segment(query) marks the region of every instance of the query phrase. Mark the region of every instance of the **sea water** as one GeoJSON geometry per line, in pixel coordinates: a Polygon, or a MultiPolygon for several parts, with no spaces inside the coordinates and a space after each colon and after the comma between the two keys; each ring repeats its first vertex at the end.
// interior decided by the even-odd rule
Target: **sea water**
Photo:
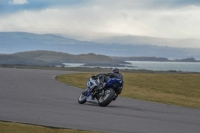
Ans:
{"type": "MultiPolygon", "coordinates": [[[[125,67],[117,67],[116,65],[117,68],[122,69],[134,69],[138,70],[141,69],[145,70],[162,71],[175,71],[192,72],[200,72],[200,62],[162,62],[144,61],[125,61],[131,64],[122,64],[120,65],[125,65],[125,67]]],[[[66,66],[64,67],[83,67],[84,63],[62,63],[66,66]]],[[[114,68],[116,67],[103,66],[90,66],[90,68],[96,68],[94,67],[105,68],[114,68]]]]}
{"type": "Polygon", "coordinates": [[[193,72],[200,72],[200,62],[160,62],[144,61],[125,61],[131,63],[131,67],[132,65],[134,69],[143,69],[147,70],[162,71],[168,71],[172,70],[176,71],[193,72]]]}

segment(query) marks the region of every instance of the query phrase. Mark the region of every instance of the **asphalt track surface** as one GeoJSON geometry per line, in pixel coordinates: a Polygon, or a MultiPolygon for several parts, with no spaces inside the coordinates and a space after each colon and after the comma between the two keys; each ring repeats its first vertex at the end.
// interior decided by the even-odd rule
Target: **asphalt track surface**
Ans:
{"type": "Polygon", "coordinates": [[[132,99],[119,97],[107,107],[100,107],[94,104],[86,104],[82,105],[78,104],[77,100],[82,90],[59,82],[54,79],[56,75],[72,73],[72,72],[63,71],[45,70],[14,69],[13,69],[0,68],[0,121],[9,121],[54,127],[65,128],[70,128],[84,130],[98,131],[114,133],[200,133],[200,110],[174,106],[132,99]]]}

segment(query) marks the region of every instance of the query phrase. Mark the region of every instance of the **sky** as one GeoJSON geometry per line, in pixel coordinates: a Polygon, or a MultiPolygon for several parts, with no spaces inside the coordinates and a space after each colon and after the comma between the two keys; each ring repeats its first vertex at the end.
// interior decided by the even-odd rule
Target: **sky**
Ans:
{"type": "Polygon", "coordinates": [[[123,36],[144,36],[164,38],[175,39],[200,39],[200,0],[0,0],[0,32],[6,32],[17,31],[37,33],[41,34],[48,33],[58,34],[82,40],[90,40],[112,36],[122,35],[123,36]]]}

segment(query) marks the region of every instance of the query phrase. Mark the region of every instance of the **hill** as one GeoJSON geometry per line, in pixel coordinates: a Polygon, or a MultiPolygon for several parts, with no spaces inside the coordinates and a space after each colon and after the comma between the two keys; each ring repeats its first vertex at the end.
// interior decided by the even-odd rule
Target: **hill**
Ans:
{"type": "Polygon", "coordinates": [[[108,56],[103,55],[99,55],[91,53],[87,54],[83,54],[75,55],[66,53],[50,51],[28,51],[26,52],[22,52],[11,54],[0,55],[0,64],[14,64],[33,65],[60,65],[63,63],[84,63],[100,65],[101,64],[105,64],[109,65],[114,64],[118,65],[123,63],[124,64],[126,63],[117,59],[114,59],[108,56]]]}
{"type": "Polygon", "coordinates": [[[87,54],[83,54],[75,55],[66,53],[50,51],[31,51],[27,52],[21,52],[13,54],[11,54],[17,57],[24,57],[32,59],[45,61],[48,62],[55,62],[62,63],[66,62],[71,63],[104,63],[122,63],[121,61],[114,59],[108,56],[103,55],[99,55],[91,53],[87,54]]]}
{"type": "MultiPolygon", "coordinates": [[[[61,36],[50,34],[37,34],[21,32],[0,32],[0,53],[13,53],[27,51],[45,50],[46,51],[54,51],[73,54],[95,53],[96,54],[111,56],[119,56],[123,57],[127,56],[148,57],[161,57],[177,59],[180,58],[187,58],[192,56],[197,59],[200,59],[200,49],[194,48],[179,48],[160,46],[156,46],[157,43],[161,44],[169,43],[163,39],[154,38],[138,37],[128,37],[122,38],[118,37],[110,40],[116,40],[114,41],[107,40],[94,42],[81,41],[74,39],[66,38],[61,36]],[[154,44],[153,40],[159,40],[154,44]]],[[[194,40],[189,40],[188,43],[194,40]]],[[[183,40],[178,43],[184,42],[183,40]]],[[[173,41],[174,44],[177,43],[173,41]]]]}
{"type": "Polygon", "coordinates": [[[17,57],[13,55],[0,55],[0,64],[12,64],[13,66],[13,64],[17,65],[15,64],[20,65],[41,65],[39,66],[43,65],[41,66],[50,65],[56,65],[53,63],[49,63],[44,61],[31,59],[23,57],[17,57]]]}

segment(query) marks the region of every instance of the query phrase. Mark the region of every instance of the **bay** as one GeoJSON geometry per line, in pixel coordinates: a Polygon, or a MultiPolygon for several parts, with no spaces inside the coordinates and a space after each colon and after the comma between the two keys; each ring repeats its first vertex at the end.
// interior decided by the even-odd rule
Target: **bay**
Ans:
{"type": "Polygon", "coordinates": [[[175,71],[192,72],[200,72],[200,62],[160,62],[144,61],[125,61],[131,63],[131,66],[135,67],[132,69],[143,69],[147,70],[162,71],[175,71]]]}
{"type": "Polygon", "coordinates": [[[111,66],[113,67],[105,66],[84,66],[83,67],[84,63],[62,63],[66,66],[64,67],[82,67],[97,68],[95,67],[104,68],[116,68],[116,67],[120,69],[127,69],[144,70],[162,71],[174,71],[191,72],[200,72],[200,62],[162,62],[144,61],[125,61],[131,64],[120,64],[125,66],[123,67],[117,67],[111,66]]]}

